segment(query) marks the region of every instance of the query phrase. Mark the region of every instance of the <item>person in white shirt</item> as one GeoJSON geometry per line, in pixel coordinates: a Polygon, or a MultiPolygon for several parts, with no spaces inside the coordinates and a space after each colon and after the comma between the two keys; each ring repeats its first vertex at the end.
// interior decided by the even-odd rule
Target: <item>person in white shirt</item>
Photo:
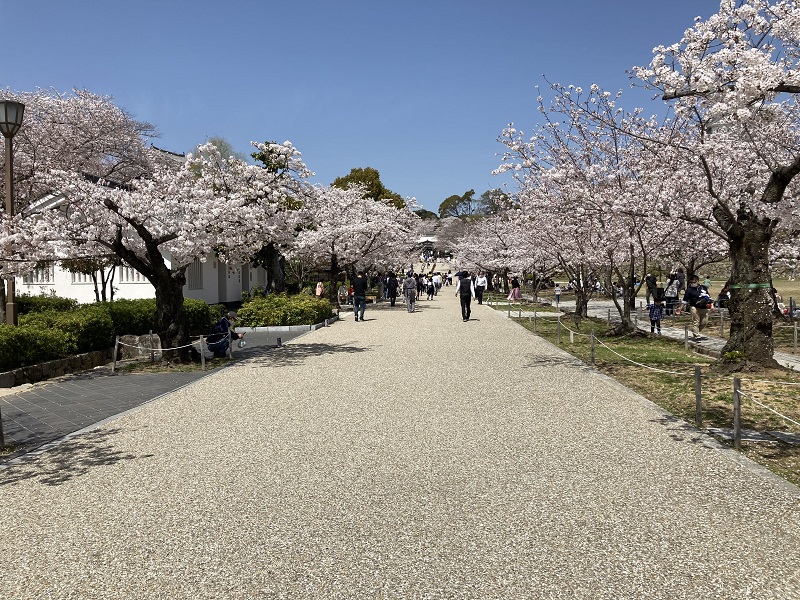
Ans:
{"type": "Polygon", "coordinates": [[[475,294],[479,304],[482,304],[483,297],[483,293],[488,286],[488,281],[484,272],[480,272],[476,279],[474,283],[475,287],[475,294]]]}

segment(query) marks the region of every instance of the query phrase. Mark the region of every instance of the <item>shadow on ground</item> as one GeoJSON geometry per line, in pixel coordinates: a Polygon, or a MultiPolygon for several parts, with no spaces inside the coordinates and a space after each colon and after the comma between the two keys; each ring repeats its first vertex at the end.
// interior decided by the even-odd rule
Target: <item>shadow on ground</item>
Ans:
{"type": "Polygon", "coordinates": [[[40,455],[27,458],[21,463],[0,471],[0,485],[12,485],[24,480],[33,479],[42,484],[53,486],[60,485],[87,473],[94,468],[112,465],[124,460],[130,460],[150,457],[155,455],[136,455],[115,450],[110,438],[122,430],[116,429],[101,429],[86,433],[66,441],[40,455]]]}
{"type": "Polygon", "coordinates": [[[366,352],[370,348],[343,344],[309,343],[294,343],[289,345],[273,349],[269,352],[253,358],[254,368],[260,366],[269,366],[284,367],[301,365],[308,357],[330,354],[344,353],[348,354],[366,352]]]}
{"type": "Polygon", "coordinates": [[[524,368],[546,368],[554,366],[562,366],[583,367],[587,366],[581,361],[573,357],[567,356],[549,356],[529,355],[527,364],[524,365],[524,368]]]}

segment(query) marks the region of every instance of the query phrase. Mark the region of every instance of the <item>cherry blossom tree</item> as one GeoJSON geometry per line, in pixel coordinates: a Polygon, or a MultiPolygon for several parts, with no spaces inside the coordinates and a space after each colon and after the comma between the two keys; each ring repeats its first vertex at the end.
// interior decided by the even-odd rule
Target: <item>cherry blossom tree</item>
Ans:
{"type": "Polygon", "coordinates": [[[647,271],[647,263],[664,235],[653,218],[657,213],[663,184],[649,175],[647,166],[653,159],[650,148],[639,141],[658,126],[653,119],[643,119],[639,110],[627,114],[617,106],[617,98],[593,85],[587,94],[580,88],[553,85],[554,99],[548,107],[540,96],[539,107],[544,122],[530,139],[511,126],[502,133],[501,140],[508,148],[499,171],[512,170],[520,186],[519,197],[523,210],[545,222],[545,236],[551,237],[553,252],[568,273],[579,279],[577,293],[577,313],[585,311],[587,275],[602,276],[607,290],[621,289],[621,295],[611,295],[621,317],[620,331],[629,332],[635,329],[631,311],[641,282],[635,275],[647,271]]]}
{"type": "MultiPolygon", "coordinates": [[[[366,270],[374,268],[381,269],[392,268],[409,263],[412,259],[417,238],[420,218],[412,212],[413,202],[407,202],[398,207],[393,198],[381,199],[365,197],[366,188],[362,185],[353,185],[345,189],[335,186],[316,186],[307,195],[303,206],[299,211],[298,218],[302,225],[287,251],[287,260],[299,261],[329,272],[331,281],[335,282],[338,274],[344,270],[351,272],[358,268],[366,270]]],[[[335,285],[328,285],[328,292],[332,299],[336,298],[335,285]]]]}
{"type": "Polygon", "coordinates": [[[800,172],[800,35],[800,5],[793,1],[723,0],[717,13],[706,20],[698,19],[677,44],[656,47],[649,67],[636,67],[634,73],[674,108],[677,134],[668,142],[673,154],[667,162],[679,168],[669,170],[676,194],[683,202],[674,215],[695,223],[726,241],[732,266],[731,333],[724,352],[739,352],[753,367],[774,366],[773,354],[770,255],[771,241],[781,223],[791,234],[797,234],[797,176],[800,172]]]}
{"type": "MultiPolygon", "coordinates": [[[[137,145],[133,150],[118,149],[119,155],[135,157],[135,161],[117,161],[118,167],[109,164],[107,155],[91,160],[36,163],[37,157],[27,158],[28,165],[35,164],[28,185],[29,193],[40,195],[36,200],[27,196],[27,208],[1,224],[0,249],[7,260],[2,266],[3,277],[24,273],[34,261],[84,258],[113,254],[144,275],[155,287],[157,306],[157,328],[166,347],[184,346],[189,340],[183,313],[183,290],[186,267],[197,258],[203,260],[212,250],[224,261],[243,261],[253,255],[266,241],[287,237],[287,198],[298,196],[302,178],[309,173],[292,144],[253,144],[260,153],[267,155],[273,168],[263,168],[232,157],[222,157],[213,145],[205,145],[199,155],[178,160],[152,148],[144,148],[142,138],[132,135],[119,141],[137,145]],[[102,168],[99,176],[89,169],[96,165],[102,168]]],[[[119,115],[110,100],[92,97],[89,106],[96,111],[83,116],[103,121],[104,111],[119,115]]],[[[44,103],[55,115],[59,114],[50,104],[73,99],[44,95],[44,103]]],[[[189,351],[179,353],[185,360],[189,351]]]]}

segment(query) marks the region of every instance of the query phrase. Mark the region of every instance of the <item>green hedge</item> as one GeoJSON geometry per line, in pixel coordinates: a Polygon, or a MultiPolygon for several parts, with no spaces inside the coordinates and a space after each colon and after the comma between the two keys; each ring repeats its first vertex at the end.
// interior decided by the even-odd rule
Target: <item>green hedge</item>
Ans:
{"type": "Polygon", "coordinates": [[[39,329],[40,331],[57,330],[64,332],[70,345],[70,353],[82,353],[107,348],[113,346],[114,340],[114,332],[113,323],[108,311],[103,305],[83,305],[74,310],[66,312],[50,311],[30,313],[19,318],[19,325],[39,329]]]}
{"type": "Polygon", "coordinates": [[[51,329],[43,330],[36,326],[27,325],[13,326],[0,324],[0,371],[7,371],[23,365],[30,365],[68,356],[73,353],[72,344],[68,333],[59,330],[51,329]]]}
{"type": "MultiPolygon", "coordinates": [[[[115,335],[144,335],[151,330],[155,331],[156,303],[154,299],[122,300],[106,303],[79,305],[68,310],[59,307],[66,306],[65,300],[76,305],[69,299],[40,296],[26,297],[34,300],[25,307],[36,307],[25,314],[20,314],[18,327],[4,326],[0,329],[0,371],[16,368],[23,364],[34,364],[71,355],[113,347],[115,335]]],[[[207,334],[226,311],[223,305],[208,306],[203,300],[185,299],[184,310],[190,335],[207,334]]]]}
{"type": "Polygon", "coordinates": [[[32,312],[53,311],[67,311],[75,309],[78,305],[77,300],[54,296],[38,295],[34,296],[26,294],[21,294],[16,296],[15,300],[17,305],[18,315],[27,314],[32,312]]]}
{"type": "MultiPolygon", "coordinates": [[[[156,324],[157,309],[155,299],[140,299],[138,300],[117,300],[103,305],[108,311],[113,322],[113,329],[116,335],[146,335],[150,330],[157,331],[156,324]]],[[[219,320],[224,312],[217,316],[219,304],[212,307],[201,300],[191,299],[184,299],[184,313],[190,335],[206,334],[215,322],[219,320]]]]}
{"type": "Polygon", "coordinates": [[[238,313],[240,319],[237,325],[246,327],[298,325],[319,323],[333,315],[329,301],[306,295],[287,296],[284,294],[274,294],[261,298],[257,298],[243,305],[238,313]]]}

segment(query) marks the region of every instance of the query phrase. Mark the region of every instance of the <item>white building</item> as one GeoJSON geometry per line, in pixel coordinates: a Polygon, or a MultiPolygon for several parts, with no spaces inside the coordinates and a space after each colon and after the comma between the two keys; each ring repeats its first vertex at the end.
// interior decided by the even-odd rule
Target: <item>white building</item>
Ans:
{"type": "MultiPolygon", "coordinates": [[[[203,300],[209,304],[232,302],[240,300],[243,292],[266,284],[266,272],[262,267],[254,268],[249,265],[229,265],[218,260],[212,253],[203,263],[197,258],[187,269],[187,283],[184,287],[184,297],[203,300]]],[[[16,279],[17,294],[42,295],[56,295],[60,297],[72,298],[81,303],[91,303],[96,301],[94,281],[90,275],[69,272],[54,264],[38,269],[21,278],[16,279]]],[[[114,299],[126,299],[155,298],[155,289],[145,277],[132,267],[117,267],[111,284],[115,288],[114,299]]]]}

